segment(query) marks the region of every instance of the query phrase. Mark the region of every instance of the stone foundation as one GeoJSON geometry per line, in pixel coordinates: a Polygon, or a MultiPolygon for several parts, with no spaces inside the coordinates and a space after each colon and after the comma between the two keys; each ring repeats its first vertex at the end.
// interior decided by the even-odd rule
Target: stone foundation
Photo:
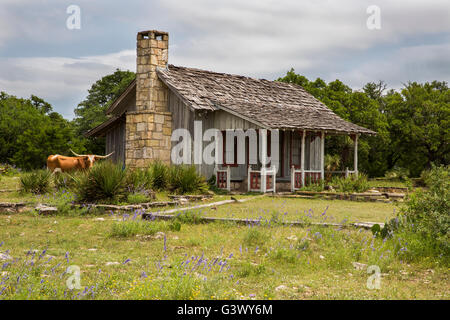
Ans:
{"type": "Polygon", "coordinates": [[[152,112],[138,112],[128,113],[126,119],[126,165],[130,167],[145,167],[151,162],[155,160],[160,160],[168,164],[170,163],[172,123],[172,117],[171,113],[165,112],[152,112]]]}
{"type": "MultiPolygon", "coordinates": [[[[230,183],[231,187],[231,191],[233,191],[241,193],[246,193],[248,190],[248,186],[247,179],[243,180],[245,181],[231,181],[230,183]]],[[[276,192],[290,192],[290,188],[291,186],[290,182],[280,181],[281,182],[276,182],[276,192]]]]}

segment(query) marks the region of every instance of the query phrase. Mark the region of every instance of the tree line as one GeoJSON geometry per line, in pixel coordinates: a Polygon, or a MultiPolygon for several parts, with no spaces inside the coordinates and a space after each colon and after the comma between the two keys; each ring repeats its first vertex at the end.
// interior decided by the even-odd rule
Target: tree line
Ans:
{"type": "MultiPolygon", "coordinates": [[[[439,165],[448,165],[450,158],[450,91],[446,82],[433,81],[424,83],[410,82],[404,84],[402,90],[387,89],[387,85],[383,81],[367,83],[361,90],[354,90],[339,80],[327,83],[319,78],[313,81],[309,80],[304,76],[298,74],[292,69],[283,77],[277,80],[300,85],[307,91],[328,106],[331,110],[344,119],[377,132],[376,136],[361,136],[359,142],[359,169],[373,177],[384,176],[387,171],[398,168],[403,170],[410,176],[418,176],[425,169],[431,168],[432,164],[439,165]]],[[[341,155],[342,167],[352,167],[352,159],[351,155],[353,142],[346,136],[332,136],[326,140],[326,153],[341,155]]]]}
{"type": "MultiPolygon", "coordinates": [[[[423,83],[409,82],[400,90],[388,89],[384,82],[368,83],[360,90],[354,90],[339,80],[326,83],[323,79],[310,80],[291,69],[280,81],[298,84],[326,105],[343,119],[376,131],[377,136],[361,136],[359,150],[359,169],[373,177],[385,175],[387,171],[397,168],[402,168],[411,176],[417,176],[425,169],[430,168],[432,164],[441,165],[449,165],[450,117],[450,91],[446,82],[435,81],[423,83]]],[[[45,167],[47,155],[58,154],[68,155],[71,149],[79,153],[88,153],[103,154],[105,149],[105,138],[86,138],[84,134],[107,119],[105,111],[135,77],[134,72],[118,70],[95,82],[88,91],[88,95],[75,109],[75,118],[69,121],[53,110],[49,103],[34,95],[28,99],[18,98],[4,92],[0,92],[0,163],[8,163],[27,170],[45,167]]],[[[326,142],[326,153],[340,156],[342,168],[352,167],[352,154],[353,143],[348,136],[329,136],[326,142]]]]}

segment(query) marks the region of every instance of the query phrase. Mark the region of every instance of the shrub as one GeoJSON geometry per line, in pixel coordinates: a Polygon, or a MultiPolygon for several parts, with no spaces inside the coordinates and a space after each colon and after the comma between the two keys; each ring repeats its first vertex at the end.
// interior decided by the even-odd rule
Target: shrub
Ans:
{"type": "Polygon", "coordinates": [[[188,166],[179,165],[175,166],[171,166],[169,171],[170,191],[180,194],[193,193],[203,193],[208,191],[208,186],[203,176],[199,175],[196,170],[195,166],[188,166]]]}
{"type": "Polygon", "coordinates": [[[418,190],[410,195],[402,208],[401,213],[406,219],[405,228],[412,232],[420,234],[424,240],[429,241],[431,246],[437,246],[440,252],[446,255],[450,254],[450,184],[449,167],[433,167],[430,171],[426,180],[425,180],[428,190],[418,190]]]}
{"type": "Polygon", "coordinates": [[[166,190],[169,184],[169,169],[167,165],[162,162],[158,160],[151,163],[147,169],[148,173],[151,177],[152,181],[152,185],[153,189],[160,191],[162,190],[166,190]]]}
{"type": "Polygon", "coordinates": [[[320,180],[316,182],[313,182],[310,177],[308,178],[305,177],[305,186],[299,189],[302,191],[309,191],[320,192],[325,190],[325,185],[324,180],[320,180]]]}
{"type": "Polygon", "coordinates": [[[331,182],[332,185],[335,186],[336,190],[340,192],[363,192],[367,191],[370,187],[368,180],[367,175],[363,174],[358,174],[357,178],[353,176],[345,177],[334,177],[331,182]]]}
{"type": "Polygon", "coordinates": [[[419,178],[415,179],[414,180],[416,186],[423,187],[427,186],[430,182],[430,177],[431,171],[430,169],[427,169],[423,170],[419,178]]]}
{"type": "Polygon", "coordinates": [[[85,202],[98,201],[114,201],[126,197],[126,181],[127,171],[123,168],[121,164],[115,164],[110,161],[104,161],[97,164],[91,169],[77,179],[75,185],[77,200],[85,202]]]}
{"type": "Polygon", "coordinates": [[[31,172],[23,174],[20,178],[20,187],[23,192],[28,192],[36,194],[44,194],[50,191],[51,172],[47,170],[36,170],[31,172]]]}
{"type": "Polygon", "coordinates": [[[21,169],[16,167],[15,165],[11,165],[6,163],[2,164],[0,164],[0,178],[2,174],[3,175],[8,176],[13,176],[19,174],[21,171],[21,169]]]}
{"type": "Polygon", "coordinates": [[[405,168],[399,167],[394,167],[394,168],[387,172],[386,171],[385,177],[389,179],[398,179],[402,181],[407,180],[410,174],[409,170],[405,168]]]}

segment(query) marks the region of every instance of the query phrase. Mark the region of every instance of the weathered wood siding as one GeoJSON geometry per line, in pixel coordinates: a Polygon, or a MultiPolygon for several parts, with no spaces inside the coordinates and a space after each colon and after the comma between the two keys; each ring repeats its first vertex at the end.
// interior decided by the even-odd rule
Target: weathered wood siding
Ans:
{"type": "MultiPolygon", "coordinates": [[[[194,121],[202,121],[202,137],[196,137],[202,139],[206,130],[214,128],[222,131],[228,129],[258,129],[259,127],[255,124],[222,110],[214,111],[193,111],[181,101],[176,94],[170,91],[169,96],[169,111],[172,112],[172,120],[173,130],[180,128],[187,129],[191,136],[192,141],[191,150],[192,158],[194,149],[194,121]]],[[[282,177],[279,169],[278,177],[286,179],[290,177],[290,172],[291,164],[300,165],[301,149],[301,133],[296,130],[292,131],[280,131],[280,168],[283,161],[284,174],[282,177]]],[[[317,134],[308,132],[305,141],[305,170],[320,170],[320,138],[317,134]]],[[[231,167],[231,180],[244,180],[247,176],[247,164],[231,167]]],[[[214,165],[200,164],[196,166],[198,171],[208,179],[214,174],[214,165]]],[[[203,151],[211,142],[209,141],[203,141],[203,151]]]]}
{"type": "Polygon", "coordinates": [[[120,122],[109,130],[106,134],[106,154],[113,152],[115,153],[110,158],[115,162],[125,163],[125,117],[120,122]]]}
{"type": "Polygon", "coordinates": [[[169,111],[172,112],[172,125],[173,130],[180,128],[186,129],[190,132],[191,136],[193,135],[195,115],[193,111],[182,102],[178,97],[178,96],[171,91],[169,91],[169,97],[168,101],[169,107],[169,111]]]}

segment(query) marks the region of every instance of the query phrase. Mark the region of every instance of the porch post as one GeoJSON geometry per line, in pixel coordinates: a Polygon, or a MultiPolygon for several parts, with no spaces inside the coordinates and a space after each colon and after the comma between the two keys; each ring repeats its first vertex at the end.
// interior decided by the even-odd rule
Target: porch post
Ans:
{"type": "Polygon", "coordinates": [[[266,181],[266,168],[264,165],[262,168],[261,166],[260,176],[260,180],[261,186],[260,184],[261,192],[262,193],[266,193],[266,186],[267,188],[266,181]]]}
{"type": "Polygon", "coordinates": [[[291,167],[291,192],[294,192],[295,190],[295,168],[293,164],[291,167]]]}
{"type": "Polygon", "coordinates": [[[301,176],[302,186],[306,185],[305,184],[305,176],[304,167],[305,149],[305,142],[306,130],[303,130],[301,146],[301,176]]]}
{"type": "Polygon", "coordinates": [[[247,171],[247,175],[248,191],[249,193],[251,190],[251,168],[250,164],[248,164],[247,171]]]}
{"type": "Polygon", "coordinates": [[[324,172],[324,163],[325,149],[324,151],[325,146],[324,141],[325,137],[325,133],[323,130],[321,133],[321,179],[323,180],[325,179],[324,172]]]}
{"type": "Polygon", "coordinates": [[[359,135],[357,134],[355,135],[354,146],[354,171],[356,178],[358,175],[358,139],[359,135]]]}
{"type": "Polygon", "coordinates": [[[229,191],[230,193],[231,189],[231,169],[229,165],[227,167],[227,191],[229,191]]]}

